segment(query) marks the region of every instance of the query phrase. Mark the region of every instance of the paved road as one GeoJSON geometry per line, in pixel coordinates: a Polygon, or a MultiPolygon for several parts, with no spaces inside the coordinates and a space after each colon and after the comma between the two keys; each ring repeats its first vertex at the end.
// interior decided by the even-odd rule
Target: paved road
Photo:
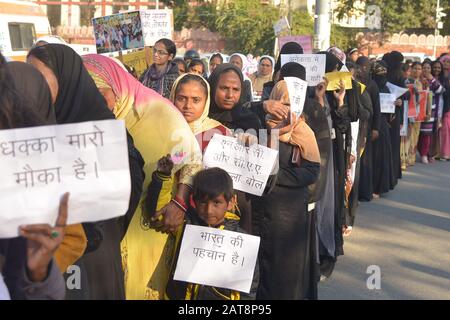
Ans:
{"type": "Polygon", "coordinates": [[[330,279],[319,284],[319,299],[450,299],[450,162],[436,162],[435,164],[425,165],[419,163],[409,168],[395,190],[381,198],[367,203],[361,203],[353,232],[350,237],[345,238],[345,255],[339,258],[335,269],[330,279]],[[379,265],[381,272],[381,290],[368,290],[366,283],[369,276],[366,272],[369,265],[379,265]]]}

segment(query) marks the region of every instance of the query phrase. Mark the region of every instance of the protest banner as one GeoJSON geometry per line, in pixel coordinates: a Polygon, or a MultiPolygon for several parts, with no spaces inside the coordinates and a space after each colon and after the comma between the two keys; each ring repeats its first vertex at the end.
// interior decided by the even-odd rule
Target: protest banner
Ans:
{"type": "Polygon", "coordinates": [[[407,116],[410,118],[416,118],[418,115],[418,104],[416,100],[416,96],[413,83],[407,86],[410,94],[410,97],[408,101],[408,111],[407,116]]]}
{"type": "Polygon", "coordinates": [[[261,196],[265,188],[269,176],[273,168],[278,155],[278,151],[257,144],[247,147],[241,144],[236,138],[215,134],[209,143],[204,155],[203,162],[205,167],[219,167],[227,171],[233,180],[234,189],[261,196]]]}
{"type": "Polygon", "coordinates": [[[307,82],[295,77],[285,77],[284,79],[287,85],[289,94],[290,104],[290,110],[295,113],[298,118],[302,114],[306,98],[307,86],[307,82]]]}
{"type": "Polygon", "coordinates": [[[206,227],[187,224],[184,233],[182,241],[178,260],[173,280],[177,280],[229,289],[249,293],[251,288],[260,242],[260,238],[252,235],[206,227]]]}
{"type": "Polygon", "coordinates": [[[60,198],[63,193],[70,191],[68,224],[105,220],[126,214],[128,208],[131,189],[126,132],[123,120],[105,120],[79,123],[4,130],[0,130],[0,173],[2,177],[0,181],[0,204],[2,211],[0,218],[0,238],[18,237],[18,226],[26,224],[47,224],[54,225],[58,212],[60,198]]]}
{"type": "Polygon", "coordinates": [[[144,47],[144,39],[140,15],[140,11],[133,11],[95,18],[92,19],[92,21],[97,52],[98,54],[116,52],[124,50],[135,49],[144,47]]]}
{"type": "Polygon", "coordinates": [[[329,72],[331,73],[326,73],[325,76],[326,77],[328,81],[328,85],[326,90],[329,91],[339,90],[340,86],[340,83],[341,79],[344,83],[346,91],[347,90],[352,89],[352,76],[351,72],[329,72]]]}
{"type": "Polygon", "coordinates": [[[142,27],[144,36],[145,46],[154,46],[155,42],[162,38],[173,39],[173,14],[172,10],[168,9],[162,10],[141,10],[141,17],[142,27]]]}
{"type": "Polygon", "coordinates": [[[380,109],[381,113],[395,113],[395,104],[396,98],[395,94],[389,93],[380,93],[380,109]]]}
{"type": "Polygon", "coordinates": [[[306,70],[306,80],[309,86],[315,86],[322,81],[325,73],[326,55],[316,54],[281,54],[281,66],[289,62],[296,62],[302,65],[306,70]]]}
{"type": "Polygon", "coordinates": [[[301,45],[303,49],[303,53],[306,54],[311,54],[312,52],[312,36],[304,35],[299,35],[297,36],[285,36],[279,37],[279,45],[280,51],[284,44],[285,44],[289,42],[295,42],[301,45]]]}
{"type": "Polygon", "coordinates": [[[140,75],[146,71],[151,64],[151,59],[149,63],[146,50],[140,50],[135,52],[131,52],[127,54],[122,55],[119,57],[124,64],[128,66],[133,67],[136,71],[137,76],[140,77],[140,75]]]}
{"type": "Polygon", "coordinates": [[[420,90],[419,93],[419,113],[417,117],[416,121],[420,122],[427,121],[430,119],[431,115],[431,111],[433,98],[433,94],[432,91],[426,90],[420,90]]]}

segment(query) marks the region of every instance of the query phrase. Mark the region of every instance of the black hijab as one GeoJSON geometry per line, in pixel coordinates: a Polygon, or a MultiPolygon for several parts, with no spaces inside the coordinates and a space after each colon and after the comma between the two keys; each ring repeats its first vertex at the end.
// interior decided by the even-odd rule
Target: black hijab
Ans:
{"type": "Polygon", "coordinates": [[[280,73],[280,80],[285,78],[286,77],[295,77],[305,81],[306,77],[306,70],[303,66],[298,63],[294,62],[291,62],[287,63],[281,68],[280,73]]]}
{"type": "Polygon", "coordinates": [[[387,80],[392,83],[398,86],[403,87],[404,87],[404,79],[401,70],[401,65],[404,59],[404,57],[400,52],[396,51],[392,51],[392,52],[383,56],[383,61],[386,63],[387,67],[387,80]]]}
{"type": "Polygon", "coordinates": [[[380,91],[380,93],[385,86],[386,86],[387,80],[387,64],[383,61],[376,61],[372,66],[372,77],[375,82],[376,82],[378,87],[380,91]]]}
{"type": "Polygon", "coordinates": [[[303,49],[299,43],[295,42],[288,42],[283,45],[283,46],[280,51],[277,61],[274,68],[274,76],[281,68],[281,55],[284,54],[303,54],[303,49]]]}
{"type": "Polygon", "coordinates": [[[28,56],[33,56],[38,59],[50,68],[54,73],[58,81],[59,88],[55,106],[56,119],[57,123],[73,123],[96,120],[115,119],[114,115],[108,108],[105,99],[98,90],[94,82],[88,73],[83,64],[81,57],[72,49],[66,45],[58,44],[47,44],[47,45],[36,47],[29,52],[28,56]]]}
{"type": "Polygon", "coordinates": [[[209,117],[210,117],[220,122],[232,122],[232,114],[231,110],[225,110],[218,107],[215,100],[215,97],[219,80],[221,75],[227,72],[231,71],[235,72],[238,76],[240,80],[241,84],[241,95],[239,101],[236,105],[241,104],[243,97],[244,85],[244,81],[243,76],[241,70],[234,65],[229,63],[224,63],[219,65],[218,65],[209,78],[208,81],[210,85],[210,106],[209,117]]]}
{"type": "MultiPolygon", "coordinates": [[[[330,129],[328,127],[327,115],[324,109],[318,102],[307,97],[305,101],[303,112],[302,114],[307,124],[314,132],[320,153],[321,163],[321,167],[319,177],[316,182],[308,186],[309,192],[309,202],[313,202],[318,201],[323,194],[326,181],[326,173],[331,145],[330,129]]],[[[306,77],[306,72],[305,67],[295,62],[286,63],[281,69],[280,72],[281,79],[288,77],[295,77],[305,81],[306,77]]]]}
{"type": "Polygon", "coordinates": [[[258,129],[262,128],[261,122],[257,115],[247,108],[244,107],[244,79],[241,70],[235,66],[229,63],[225,63],[216,67],[216,68],[208,79],[210,86],[210,106],[209,117],[220,122],[225,126],[231,129],[235,129],[239,128],[244,130],[253,129],[258,129]],[[241,95],[237,104],[230,110],[225,110],[218,107],[215,100],[215,97],[219,80],[221,75],[230,71],[235,72],[239,77],[241,84],[241,95]]]}
{"type": "Polygon", "coordinates": [[[342,63],[333,53],[325,51],[321,51],[316,54],[325,54],[326,56],[326,64],[325,71],[326,73],[331,72],[333,72],[339,69],[340,66],[342,66],[342,63]]]}
{"type": "Polygon", "coordinates": [[[36,112],[43,124],[56,124],[56,117],[51,98],[51,92],[45,79],[39,71],[31,65],[23,62],[14,61],[7,64],[7,67],[11,75],[16,92],[24,99],[24,106],[31,109],[36,112]]]}

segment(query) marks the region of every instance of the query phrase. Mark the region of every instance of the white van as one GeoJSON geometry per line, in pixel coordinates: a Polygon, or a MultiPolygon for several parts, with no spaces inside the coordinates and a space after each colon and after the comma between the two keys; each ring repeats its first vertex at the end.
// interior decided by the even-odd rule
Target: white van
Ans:
{"type": "Polygon", "coordinates": [[[24,61],[29,50],[32,46],[37,38],[51,34],[50,24],[46,14],[38,4],[26,1],[6,0],[0,0],[0,49],[3,55],[15,60],[24,61]]]}

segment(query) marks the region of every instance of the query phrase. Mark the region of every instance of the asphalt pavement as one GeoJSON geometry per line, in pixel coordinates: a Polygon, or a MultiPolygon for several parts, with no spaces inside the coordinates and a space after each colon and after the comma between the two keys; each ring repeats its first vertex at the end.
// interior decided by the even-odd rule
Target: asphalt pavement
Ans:
{"type": "Polygon", "coordinates": [[[425,165],[420,163],[408,168],[394,190],[383,196],[370,202],[361,202],[352,234],[344,239],[345,243],[344,247],[345,255],[339,257],[332,276],[319,284],[319,299],[361,299],[365,300],[388,299],[450,299],[450,161],[445,162],[437,161],[433,164],[425,165]],[[377,271],[379,269],[381,277],[377,284],[377,271]]]}

